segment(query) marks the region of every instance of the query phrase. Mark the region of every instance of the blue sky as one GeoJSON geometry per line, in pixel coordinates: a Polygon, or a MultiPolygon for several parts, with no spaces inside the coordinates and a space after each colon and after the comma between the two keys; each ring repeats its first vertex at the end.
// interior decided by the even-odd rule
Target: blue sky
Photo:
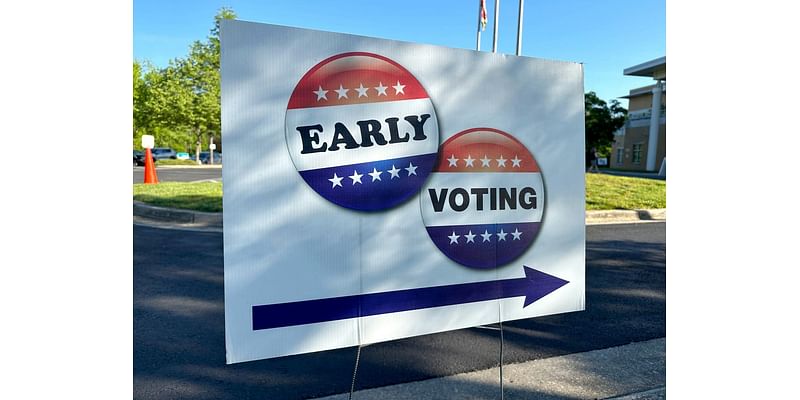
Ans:
{"type": "MultiPolygon", "coordinates": [[[[213,25],[213,17],[220,7],[230,7],[243,20],[460,48],[475,49],[478,0],[405,0],[401,1],[355,0],[326,1],[322,0],[280,0],[258,1],[216,0],[133,0],[133,38],[134,58],[141,61],[147,60],[157,66],[165,66],[171,58],[185,56],[192,41],[205,39],[213,25]]],[[[622,76],[623,69],[666,55],[666,0],[527,0],[525,6],[522,55],[527,56],[585,63],[585,91],[594,90],[602,99],[609,100],[627,94],[630,89],[651,84],[651,79],[622,76]]],[[[518,0],[501,0],[498,52],[514,55],[516,47],[518,0]]],[[[488,22],[486,30],[482,32],[481,51],[491,51],[492,40],[494,0],[487,0],[488,22]]]]}

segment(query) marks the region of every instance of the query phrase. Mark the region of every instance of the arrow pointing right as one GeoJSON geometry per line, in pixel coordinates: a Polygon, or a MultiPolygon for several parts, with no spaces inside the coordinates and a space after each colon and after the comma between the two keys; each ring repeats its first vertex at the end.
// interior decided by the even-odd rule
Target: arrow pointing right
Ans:
{"type": "Polygon", "coordinates": [[[523,308],[538,300],[568,283],[567,281],[531,268],[524,266],[525,277],[518,278],[393,291],[286,303],[252,306],[253,330],[267,329],[345,319],[452,305],[525,296],[523,308]]]}

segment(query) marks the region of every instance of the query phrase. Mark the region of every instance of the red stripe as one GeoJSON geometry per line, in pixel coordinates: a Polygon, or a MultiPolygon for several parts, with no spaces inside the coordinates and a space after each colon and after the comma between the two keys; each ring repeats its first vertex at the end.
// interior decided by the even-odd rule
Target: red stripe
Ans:
{"type": "Polygon", "coordinates": [[[426,91],[410,72],[395,62],[387,58],[376,54],[360,52],[353,52],[333,56],[319,63],[306,73],[297,85],[289,101],[288,108],[293,109],[404,100],[413,99],[428,98],[426,91]],[[328,99],[318,99],[316,92],[321,88],[327,91],[325,95],[328,99]],[[336,90],[341,88],[347,89],[346,98],[341,98],[336,90]],[[366,96],[359,97],[357,90],[360,86],[366,88],[366,96]],[[385,95],[379,95],[377,88],[380,84],[385,88],[385,95]],[[398,92],[394,87],[398,82],[405,87],[399,88],[402,92],[398,92]]]}
{"type": "Polygon", "coordinates": [[[440,147],[439,160],[435,172],[540,172],[538,164],[528,149],[520,142],[508,133],[492,128],[473,128],[461,132],[448,139],[440,147]],[[448,160],[452,156],[458,159],[455,167],[451,166],[448,160]],[[468,167],[465,160],[468,156],[473,159],[472,167],[468,167]],[[485,167],[481,160],[485,157],[490,160],[489,167],[485,167]],[[498,159],[502,156],[505,161],[505,167],[499,166],[498,159]],[[519,166],[515,167],[512,161],[515,157],[519,161],[519,166]]]}

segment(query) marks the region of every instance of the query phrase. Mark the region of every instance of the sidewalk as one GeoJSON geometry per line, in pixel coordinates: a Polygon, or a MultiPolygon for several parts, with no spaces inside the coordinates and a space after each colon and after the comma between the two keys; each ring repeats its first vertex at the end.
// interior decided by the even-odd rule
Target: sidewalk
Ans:
{"type": "MultiPolygon", "coordinates": [[[[662,338],[605,349],[537,360],[504,366],[504,399],[606,399],[629,400],[653,400],[666,398],[666,339],[662,338]]],[[[364,400],[393,399],[401,400],[424,399],[499,399],[499,367],[490,369],[460,374],[440,378],[363,390],[354,392],[353,399],[364,400]]],[[[345,400],[349,398],[349,392],[317,399],[322,400],[345,400]]]]}

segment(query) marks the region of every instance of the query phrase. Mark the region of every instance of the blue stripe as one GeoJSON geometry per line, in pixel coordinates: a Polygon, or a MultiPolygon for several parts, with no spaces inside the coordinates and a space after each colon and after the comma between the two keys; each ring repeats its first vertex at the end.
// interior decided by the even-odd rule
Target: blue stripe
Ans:
{"type": "Polygon", "coordinates": [[[428,227],[426,228],[432,240],[445,255],[454,261],[465,266],[478,269],[491,269],[508,264],[524,253],[533,242],[540,228],[540,222],[525,223],[491,224],[442,226],[428,227]],[[474,236],[474,242],[468,242],[465,236],[471,231],[474,236]],[[516,230],[522,233],[518,240],[514,240],[512,233],[516,230]],[[451,243],[450,236],[454,233],[459,236],[456,243],[451,243]],[[502,231],[506,233],[505,240],[499,240],[497,233],[502,231]],[[488,231],[491,236],[486,242],[481,234],[488,231]]]}
{"type": "Polygon", "coordinates": [[[329,201],[346,208],[362,211],[378,211],[388,209],[398,205],[416,194],[431,172],[437,159],[437,153],[426,154],[378,161],[311,170],[300,171],[301,176],[313,189],[329,201]],[[380,180],[373,181],[373,177],[368,174],[374,170],[381,172],[379,176],[380,180]],[[340,186],[336,186],[330,181],[335,176],[342,178],[340,186]],[[353,180],[354,171],[361,175],[360,184],[353,180]],[[392,178],[388,171],[394,166],[397,176],[392,178]],[[412,164],[416,174],[412,174],[407,170],[412,164]]]}

